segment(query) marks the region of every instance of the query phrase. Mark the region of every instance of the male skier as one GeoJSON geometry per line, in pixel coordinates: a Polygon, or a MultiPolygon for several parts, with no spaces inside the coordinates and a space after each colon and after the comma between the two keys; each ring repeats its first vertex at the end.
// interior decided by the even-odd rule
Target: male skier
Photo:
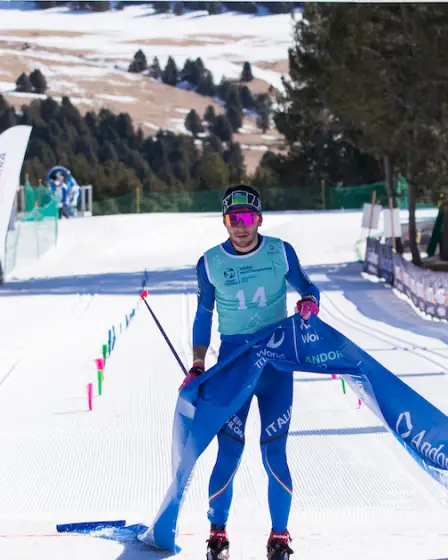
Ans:
{"type": "MultiPolygon", "coordinates": [[[[216,301],[221,341],[218,362],[235,350],[235,345],[244,344],[260,329],[281,320],[287,316],[286,295],[286,281],[302,296],[296,306],[304,320],[319,312],[319,291],[304,272],[292,246],[280,239],[259,235],[258,228],[262,225],[261,202],[259,192],[247,185],[237,185],[226,190],[222,203],[223,220],[229,236],[227,241],[207,251],[197,263],[198,291],[198,306],[193,328],[193,365],[179,390],[204,372],[204,360],[210,343],[213,307],[216,301]]],[[[258,399],[261,422],[261,446],[263,463],[268,475],[268,497],[272,526],[267,545],[267,558],[271,560],[287,560],[293,552],[289,545],[291,539],[287,528],[292,496],[292,483],[286,456],[286,447],[293,397],[293,374],[280,373],[273,366],[267,365],[254,391],[258,399]],[[283,421],[274,433],[272,425],[278,426],[280,417],[283,421]]],[[[235,415],[229,419],[218,434],[219,451],[209,484],[209,517],[211,528],[207,551],[207,560],[224,560],[228,558],[229,544],[226,528],[233,492],[233,479],[239,465],[244,446],[244,431],[252,396],[235,415]]]]}

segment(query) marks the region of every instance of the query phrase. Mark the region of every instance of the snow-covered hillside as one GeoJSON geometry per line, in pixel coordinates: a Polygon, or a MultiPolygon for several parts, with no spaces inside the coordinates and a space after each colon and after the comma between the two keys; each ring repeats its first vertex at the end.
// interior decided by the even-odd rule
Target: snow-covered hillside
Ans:
{"type": "MultiPolygon", "coordinates": [[[[58,99],[67,94],[82,112],[103,107],[110,108],[117,112],[128,112],[147,134],[151,134],[160,127],[184,133],[185,113],[194,108],[202,116],[208,104],[214,105],[218,113],[224,111],[218,100],[201,96],[193,92],[168,86],[141,75],[128,73],[127,68],[138,48],[143,50],[149,62],[157,55],[163,68],[170,55],[181,68],[186,59],[201,57],[205,65],[212,73],[216,85],[224,77],[235,80],[240,77],[244,60],[251,62],[254,81],[248,84],[254,93],[266,92],[271,84],[276,89],[282,89],[281,78],[288,71],[287,52],[292,42],[292,17],[286,14],[257,16],[233,12],[210,16],[207,12],[191,11],[182,16],[171,14],[158,14],[148,5],[130,6],[121,11],[110,11],[102,13],[80,13],[61,7],[46,10],[18,9],[12,4],[6,9],[0,9],[0,93],[4,94],[9,102],[17,106],[30,101],[36,94],[14,93],[16,79],[23,72],[27,73],[37,68],[43,72],[49,85],[48,94],[58,99]]],[[[256,126],[255,117],[247,114],[243,127],[235,137],[249,157],[248,165],[252,169],[251,157],[256,163],[264,151],[281,144],[281,138],[274,128],[262,135],[256,126]]]]}

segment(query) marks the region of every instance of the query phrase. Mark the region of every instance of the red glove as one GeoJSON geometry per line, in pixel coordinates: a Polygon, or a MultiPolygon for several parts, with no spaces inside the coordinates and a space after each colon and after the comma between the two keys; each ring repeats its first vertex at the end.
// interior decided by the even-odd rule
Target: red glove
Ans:
{"type": "Polygon", "coordinates": [[[194,380],[200,375],[204,372],[204,362],[197,361],[196,363],[195,361],[193,366],[189,371],[185,378],[183,384],[179,387],[179,391],[181,391],[190,383],[194,380]]]}
{"type": "Polygon", "coordinates": [[[306,296],[299,301],[298,301],[296,305],[297,311],[301,316],[304,320],[308,320],[311,315],[318,315],[319,311],[319,306],[318,302],[314,296],[306,296]]]}

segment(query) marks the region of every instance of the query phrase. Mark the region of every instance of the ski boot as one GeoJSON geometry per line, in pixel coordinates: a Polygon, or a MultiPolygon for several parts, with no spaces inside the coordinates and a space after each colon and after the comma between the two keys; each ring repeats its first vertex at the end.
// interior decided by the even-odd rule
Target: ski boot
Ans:
{"type": "Polygon", "coordinates": [[[210,537],[207,541],[208,544],[206,560],[229,560],[229,543],[227,535],[225,526],[217,527],[216,525],[212,525],[210,532],[210,537]]]}
{"type": "Polygon", "coordinates": [[[289,542],[292,540],[290,536],[288,531],[281,533],[276,533],[272,530],[268,540],[267,547],[267,560],[288,560],[293,553],[293,550],[289,546],[289,542]]]}

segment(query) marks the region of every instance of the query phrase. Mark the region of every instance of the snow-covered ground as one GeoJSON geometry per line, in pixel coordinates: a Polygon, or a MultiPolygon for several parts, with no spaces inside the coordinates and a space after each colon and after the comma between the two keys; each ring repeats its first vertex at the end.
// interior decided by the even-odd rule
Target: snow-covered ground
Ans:
{"type": "MultiPolygon", "coordinates": [[[[125,59],[129,62],[138,48],[142,48],[150,58],[157,55],[163,67],[166,63],[168,56],[172,56],[181,68],[186,58],[201,56],[206,67],[211,70],[217,84],[224,75],[228,78],[239,78],[243,61],[251,61],[254,76],[281,88],[281,74],[256,65],[257,61],[274,61],[286,59],[288,47],[292,44],[292,17],[288,14],[257,16],[235,12],[213,15],[199,11],[188,11],[182,17],[171,14],[156,14],[152,7],[145,5],[128,6],[125,10],[100,13],[83,13],[70,11],[67,7],[59,7],[47,10],[0,9],[0,39],[19,44],[26,43],[55,51],[42,55],[55,62],[65,59],[56,49],[64,49],[75,51],[93,51],[84,57],[86,61],[93,59],[114,62],[125,59]],[[25,35],[19,31],[42,31],[41,37],[38,33],[25,35]],[[17,30],[17,34],[11,34],[10,30],[17,30]]],[[[38,53],[24,51],[22,56],[34,56],[38,53]]],[[[84,73],[88,73],[88,66],[82,66],[84,73]]],[[[295,13],[294,18],[300,17],[300,13],[295,13]]]]}
{"type": "MultiPolygon", "coordinates": [[[[151,523],[170,481],[170,444],[172,416],[182,373],[144,306],[140,305],[128,329],[123,328],[106,368],[103,395],[94,397],[93,412],[87,410],[86,383],[96,381],[95,363],[111,325],[124,325],[125,317],[136,306],[144,268],[149,272],[149,301],[186,365],[191,361],[191,328],[196,306],[195,263],[203,251],[226,237],[218,214],[144,214],[140,215],[89,218],[61,222],[59,245],[37,263],[23,263],[16,268],[15,279],[0,287],[0,449],[0,558],[139,560],[162,557],[133,546],[84,536],[54,536],[56,523],[105,519],[124,519],[128,522],[151,523]]],[[[294,407],[288,449],[295,491],[290,527],[296,559],[436,560],[448,556],[448,496],[445,490],[421,470],[367,408],[349,391],[345,396],[338,380],[316,375],[296,373],[294,407]]],[[[423,320],[381,283],[369,283],[361,277],[354,250],[361,223],[360,212],[266,212],[263,232],[292,242],[311,277],[322,290],[322,319],[339,329],[447,414],[448,410],[448,326],[423,320]]],[[[262,559],[269,528],[265,476],[258,447],[259,421],[255,404],[248,419],[247,443],[241,468],[235,479],[235,496],[229,527],[232,560],[262,559]]],[[[207,484],[217,449],[213,443],[199,462],[180,519],[180,558],[195,560],[204,556],[207,533],[207,484]]],[[[208,364],[214,363],[219,342],[214,331],[208,364]]],[[[297,296],[290,292],[288,301],[291,312],[297,296]]]]}

